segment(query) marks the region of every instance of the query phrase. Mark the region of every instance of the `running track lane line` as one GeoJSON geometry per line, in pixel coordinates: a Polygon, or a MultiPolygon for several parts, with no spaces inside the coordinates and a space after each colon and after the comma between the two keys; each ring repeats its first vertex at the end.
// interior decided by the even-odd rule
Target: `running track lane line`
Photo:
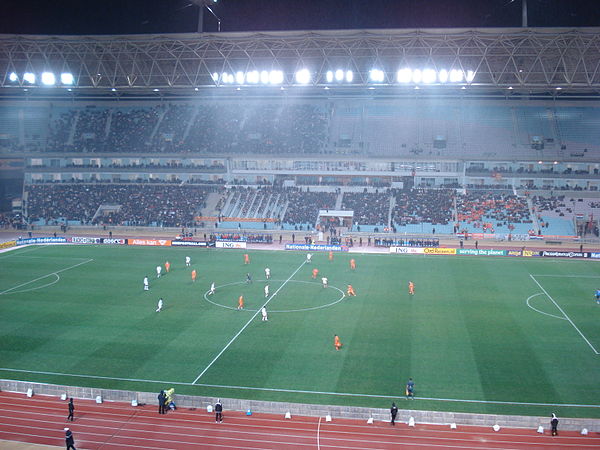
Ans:
{"type": "Polygon", "coordinates": [[[34,282],[42,279],[52,275],[57,275],[57,274],[74,268],[87,263],[94,261],[94,259],[89,259],[87,260],[82,262],[68,267],[48,274],[26,282],[8,289],[1,292],[0,291],[0,295],[6,294],[7,293],[18,288],[34,282]]]}
{"type": "Polygon", "coordinates": [[[596,349],[579,329],[570,318],[564,311],[548,293],[540,283],[536,279],[533,275],[529,274],[531,278],[554,304],[560,311],[563,315],[570,323],[590,347],[596,355],[600,354],[596,349]]]}
{"type": "Polygon", "coordinates": [[[252,323],[263,307],[266,307],[269,303],[278,293],[291,279],[306,263],[306,259],[302,263],[290,276],[273,294],[263,305],[260,309],[259,307],[257,310],[247,322],[240,330],[226,345],[208,365],[196,378],[191,384],[195,384],[210,368],[249,325],[252,323]]]}

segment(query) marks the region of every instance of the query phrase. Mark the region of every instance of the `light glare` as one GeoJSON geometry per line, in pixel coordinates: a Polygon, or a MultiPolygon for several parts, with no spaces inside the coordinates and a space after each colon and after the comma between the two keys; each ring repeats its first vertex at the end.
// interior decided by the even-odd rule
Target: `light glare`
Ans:
{"type": "Polygon", "coordinates": [[[404,68],[399,70],[397,74],[397,78],[398,82],[404,83],[408,83],[411,81],[412,77],[412,73],[411,69],[407,68],[404,68]]]}
{"type": "Polygon", "coordinates": [[[453,82],[461,82],[463,79],[463,73],[461,70],[453,69],[450,72],[450,81],[453,82]]]}
{"type": "Polygon", "coordinates": [[[346,72],[346,82],[351,83],[353,80],[353,71],[349,70],[347,71],[346,72]]]}
{"type": "Polygon", "coordinates": [[[36,79],[35,74],[30,72],[26,72],[23,76],[24,81],[25,81],[30,84],[34,84],[36,79]]]}
{"type": "Polygon", "coordinates": [[[306,84],[310,83],[311,79],[311,74],[309,70],[307,69],[302,69],[296,72],[296,79],[297,83],[302,84],[306,84]]]}
{"type": "Polygon", "coordinates": [[[426,83],[434,83],[436,80],[436,71],[432,69],[425,69],[422,74],[423,82],[426,83]]]}
{"type": "Polygon", "coordinates": [[[440,70],[438,74],[438,78],[441,83],[444,83],[448,81],[448,75],[449,77],[447,70],[443,69],[441,70],[440,70]]]}
{"type": "Polygon", "coordinates": [[[243,72],[239,71],[237,71],[235,76],[235,80],[237,84],[244,84],[245,76],[243,72]]]}
{"type": "Polygon", "coordinates": [[[335,73],[335,77],[336,81],[340,82],[343,81],[344,75],[344,71],[340,69],[337,69],[335,73]]]}
{"type": "Polygon", "coordinates": [[[12,82],[14,82],[18,80],[18,76],[17,75],[15,72],[11,72],[9,76],[9,80],[12,82]]]}
{"type": "Polygon", "coordinates": [[[41,78],[42,84],[47,85],[54,85],[56,80],[54,74],[50,72],[43,72],[41,76],[41,78]]]}
{"type": "Polygon", "coordinates": [[[330,70],[326,72],[326,81],[330,83],[331,82],[333,81],[334,75],[332,71],[330,70]]]}
{"type": "Polygon", "coordinates": [[[61,81],[61,84],[66,85],[70,85],[74,84],[74,78],[72,74],[70,73],[61,73],[60,77],[61,81]]]}
{"type": "Polygon", "coordinates": [[[414,83],[418,83],[421,82],[422,78],[422,73],[420,69],[414,69],[412,75],[412,79],[414,83]]]}

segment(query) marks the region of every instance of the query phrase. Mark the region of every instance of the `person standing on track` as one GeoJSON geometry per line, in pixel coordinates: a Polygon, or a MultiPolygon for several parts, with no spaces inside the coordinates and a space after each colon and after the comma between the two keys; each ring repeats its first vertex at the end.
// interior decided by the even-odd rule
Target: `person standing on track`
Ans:
{"type": "Polygon", "coordinates": [[[218,423],[222,423],[222,413],[223,407],[220,399],[218,399],[215,405],[215,422],[218,423]]]}
{"type": "Polygon", "coordinates": [[[65,433],[65,437],[66,449],[69,450],[76,450],[74,443],[74,440],[73,435],[70,429],[68,428],[64,428],[65,433]]]}
{"type": "Polygon", "coordinates": [[[73,400],[72,396],[69,400],[68,407],[69,415],[68,413],[67,421],[73,421],[74,419],[74,408],[73,400]]]}
{"type": "Polygon", "coordinates": [[[559,420],[555,414],[556,413],[552,413],[551,420],[551,432],[552,436],[556,436],[558,434],[557,432],[557,428],[559,420]]]}
{"type": "Polygon", "coordinates": [[[398,409],[395,403],[393,402],[390,410],[391,416],[391,425],[394,426],[395,426],[395,422],[398,411],[398,409]]]}
{"type": "Polygon", "coordinates": [[[164,392],[164,390],[161,390],[158,396],[159,408],[159,414],[166,414],[166,396],[164,392]]]}

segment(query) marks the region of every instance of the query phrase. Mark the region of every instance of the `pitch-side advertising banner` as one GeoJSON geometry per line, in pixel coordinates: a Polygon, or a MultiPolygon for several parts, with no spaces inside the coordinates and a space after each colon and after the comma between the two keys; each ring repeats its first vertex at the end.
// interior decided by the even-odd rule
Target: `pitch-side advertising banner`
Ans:
{"type": "Polygon", "coordinates": [[[293,250],[316,251],[349,251],[347,246],[334,245],[318,244],[286,244],[285,249],[288,250],[293,250]]]}
{"type": "Polygon", "coordinates": [[[492,256],[504,256],[508,253],[504,250],[486,249],[459,249],[455,251],[459,255],[471,255],[492,256]]]}
{"type": "Polygon", "coordinates": [[[237,241],[233,242],[223,241],[217,241],[216,243],[216,247],[219,248],[240,249],[245,249],[246,247],[246,242],[241,242],[237,241]]]}
{"type": "Polygon", "coordinates": [[[171,240],[155,239],[129,239],[128,241],[129,245],[155,246],[171,246],[171,240]]]}
{"type": "Polygon", "coordinates": [[[424,248],[414,247],[390,247],[390,253],[407,254],[423,254],[424,252],[424,248]]]}

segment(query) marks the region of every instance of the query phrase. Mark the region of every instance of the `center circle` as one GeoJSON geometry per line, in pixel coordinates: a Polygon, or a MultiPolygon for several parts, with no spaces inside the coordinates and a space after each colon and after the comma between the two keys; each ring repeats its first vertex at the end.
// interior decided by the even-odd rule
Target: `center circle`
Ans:
{"type": "MultiPolygon", "coordinates": [[[[339,298],[332,302],[316,306],[296,309],[288,309],[284,310],[268,309],[269,313],[286,313],[301,312],[327,308],[335,305],[343,300],[346,296],[342,290],[335,286],[329,285],[326,289],[333,289],[341,294],[339,298]]],[[[321,283],[301,280],[268,280],[270,282],[280,282],[288,284],[291,283],[298,283],[321,286],[321,283]]],[[[211,300],[208,295],[211,290],[207,290],[204,294],[203,298],[208,302],[216,306],[232,310],[237,310],[236,307],[229,306],[218,303],[211,300]]],[[[238,281],[214,287],[217,294],[220,289],[231,286],[241,285],[245,285],[246,281],[238,281]]],[[[253,312],[257,312],[257,309],[244,309],[244,311],[253,312]]],[[[277,289],[268,300],[274,297],[278,291],[277,289]]],[[[267,282],[267,280],[256,280],[259,282],[267,282]]]]}

